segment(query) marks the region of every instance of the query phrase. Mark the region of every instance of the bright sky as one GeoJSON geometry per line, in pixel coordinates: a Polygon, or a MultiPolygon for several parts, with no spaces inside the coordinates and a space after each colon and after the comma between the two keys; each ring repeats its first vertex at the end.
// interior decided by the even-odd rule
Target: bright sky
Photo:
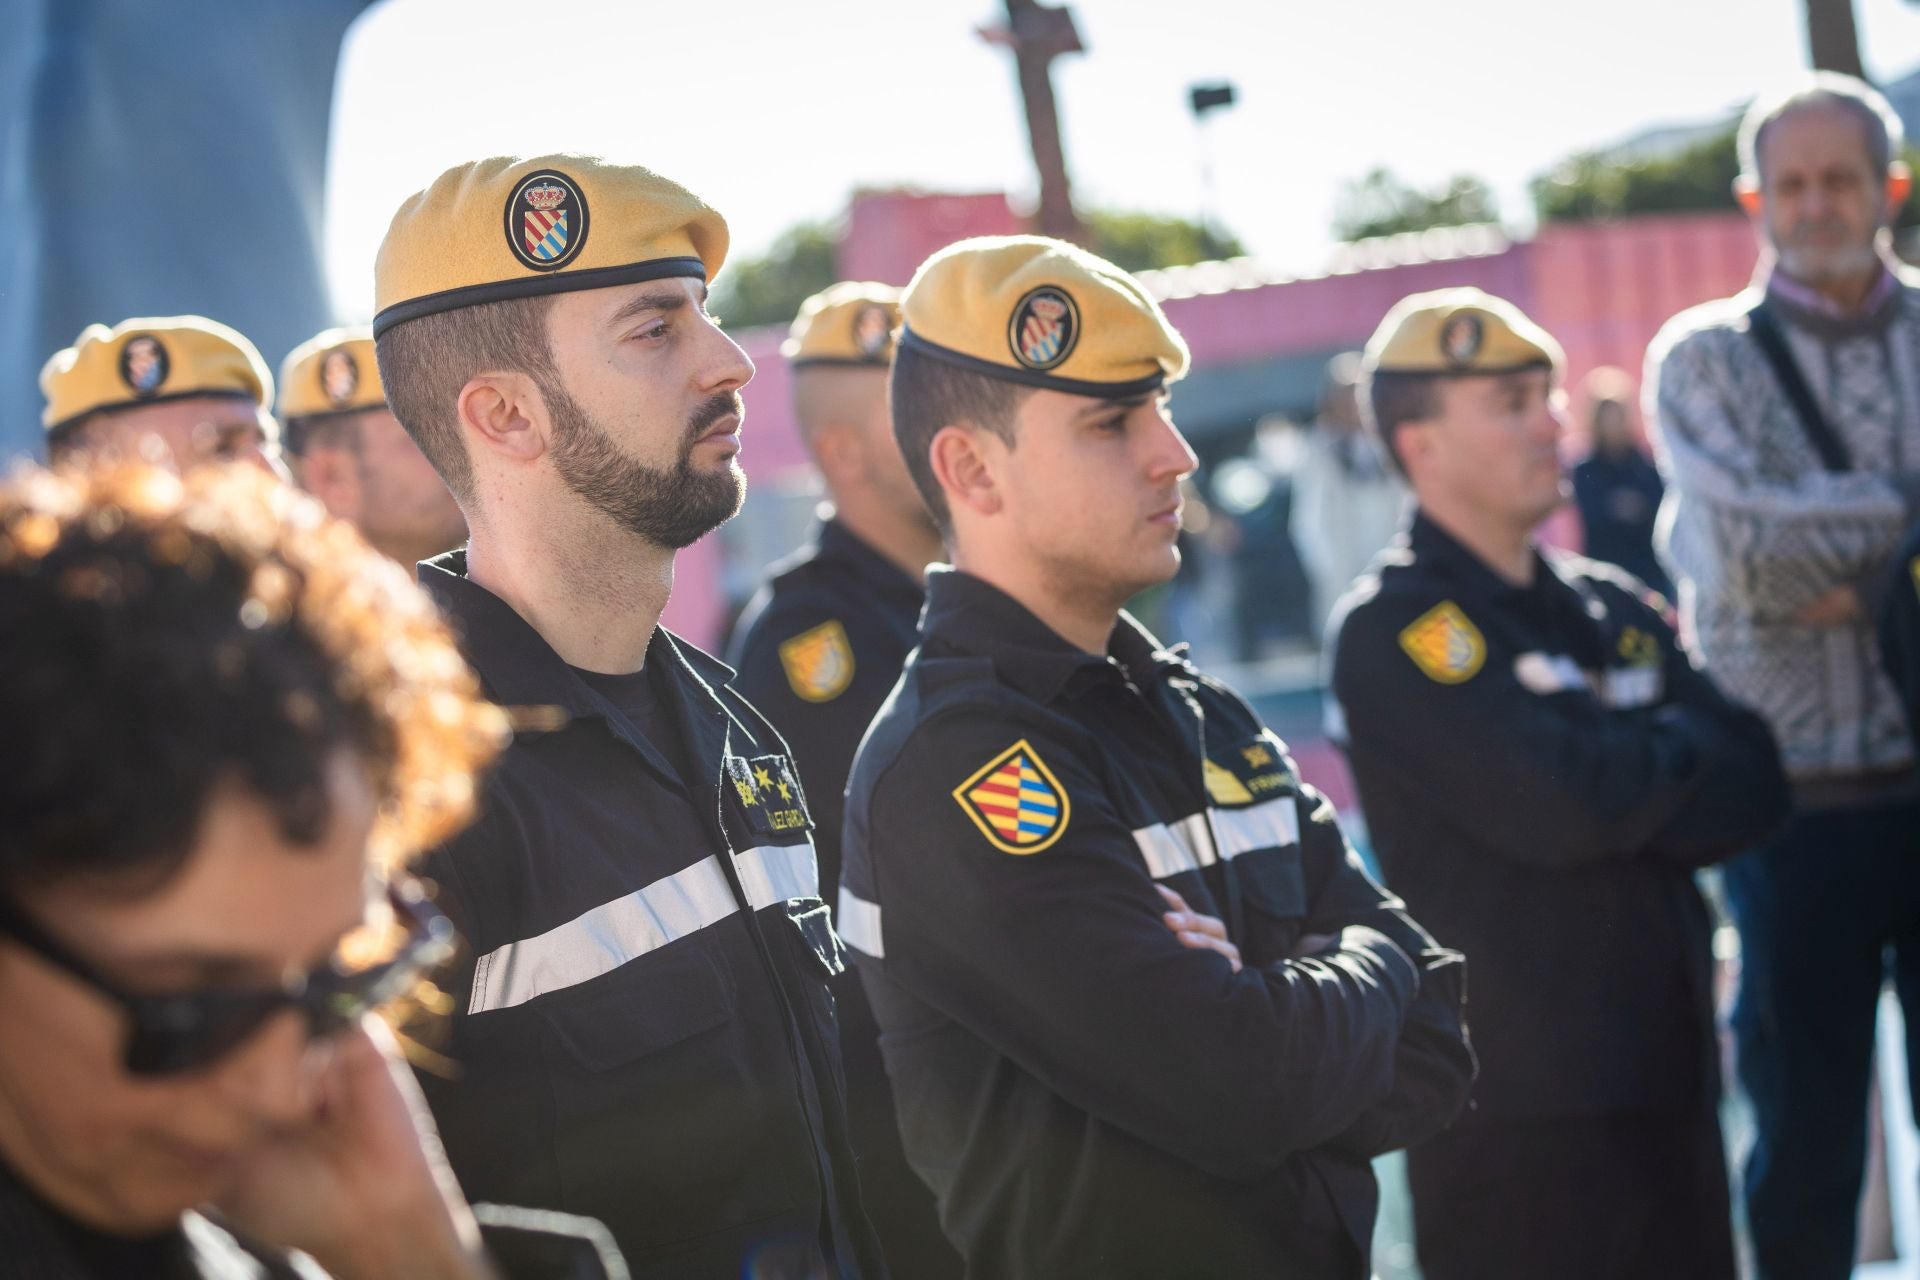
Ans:
{"type": "MultiPolygon", "coordinates": [[[[448,166],[485,155],[583,151],[644,163],[694,189],[729,218],[736,254],[760,251],[795,221],[837,215],[854,187],[908,185],[944,190],[1007,190],[1030,201],[1036,188],[1010,56],[972,33],[1005,15],[997,0],[577,0],[552,7],[505,0],[384,0],[356,25],[343,50],[329,178],[328,246],[335,299],[345,317],[370,315],[372,258],[394,208],[448,166]]],[[[1492,181],[1510,222],[1527,218],[1526,181],[1568,153],[1619,140],[1648,126],[1714,117],[1805,64],[1800,0],[1368,0],[1080,0],[1072,6],[1087,53],[1057,61],[1054,77],[1077,202],[1194,215],[1201,209],[1200,142],[1185,101],[1190,83],[1223,79],[1236,84],[1240,102],[1209,124],[1219,216],[1254,252],[1301,270],[1320,261],[1341,182],[1382,164],[1423,186],[1464,171],[1492,181]]],[[[1907,0],[1855,0],[1868,74],[1890,80],[1920,65],[1920,5],[1907,0]]]]}

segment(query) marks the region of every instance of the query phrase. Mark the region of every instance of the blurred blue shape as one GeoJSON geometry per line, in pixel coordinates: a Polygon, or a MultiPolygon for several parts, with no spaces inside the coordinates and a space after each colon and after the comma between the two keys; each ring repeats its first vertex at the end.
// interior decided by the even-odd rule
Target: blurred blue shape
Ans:
{"type": "Polygon", "coordinates": [[[87,324],[143,315],[203,314],[237,327],[256,343],[271,364],[331,320],[321,256],[323,190],[331,101],[341,38],[369,0],[0,0],[0,277],[0,458],[40,452],[38,368],[87,324]]]}

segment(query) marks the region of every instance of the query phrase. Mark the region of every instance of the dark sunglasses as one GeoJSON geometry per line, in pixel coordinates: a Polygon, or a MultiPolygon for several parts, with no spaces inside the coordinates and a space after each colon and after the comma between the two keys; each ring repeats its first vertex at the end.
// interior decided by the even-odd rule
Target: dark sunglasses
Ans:
{"type": "Polygon", "coordinates": [[[131,1025],[123,1064],[131,1075],[152,1077],[183,1073],[204,1067],[244,1043],[280,1010],[291,1007],[302,1012],[312,1039],[334,1034],[406,991],[424,971],[452,954],[454,926],[412,882],[389,884],[388,900],[407,936],[396,955],[364,969],[346,970],[336,960],[279,984],[242,987],[207,987],[181,994],[157,996],[134,993],[107,977],[0,896],[0,933],[105,996],[124,1011],[131,1025]]]}

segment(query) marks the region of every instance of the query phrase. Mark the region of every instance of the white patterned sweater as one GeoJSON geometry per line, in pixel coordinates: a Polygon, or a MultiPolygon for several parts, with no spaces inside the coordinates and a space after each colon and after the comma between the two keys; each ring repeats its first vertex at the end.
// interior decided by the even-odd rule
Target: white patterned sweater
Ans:
{"type": "Polygon", "coordinates": [[[1868,775],[1912,764],[1913,747],[1896,694],[1885,675],[1871,624],[1817,628],[1788,621],[1792,613],[1841,583],[1873,589],[1912,518],[1920,461],[1920,286],[1907,276],[1866,316],[1839,321],[1794,305],[1776,290],[1769,305],[1812,393],[1851,454],[1852,470],[1828,472],[1760,349],[1746,330],[1755,290],[1693,308],[1670,320],[1649,349],[1644,394],[1657,457],[1669,484],[1656,535],[1679,584],[1683,628],[1698,660],[1729,695],[1754,707],[1772,724],[1790,776],[1807,781],[1868,775]]]}

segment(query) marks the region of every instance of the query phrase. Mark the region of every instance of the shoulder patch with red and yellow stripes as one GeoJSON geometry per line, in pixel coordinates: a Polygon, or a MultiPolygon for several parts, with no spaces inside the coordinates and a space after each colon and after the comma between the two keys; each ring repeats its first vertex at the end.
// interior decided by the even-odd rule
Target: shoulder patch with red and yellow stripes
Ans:
{"type": "Polygon", "coordinates": [[[1043,851],[1066,832],[1071,807],[1065,790],[1029,742],[1023,738],[987,762],[951,793],[993,847],[1010,854],[1027,855],[1043,851]]]}

